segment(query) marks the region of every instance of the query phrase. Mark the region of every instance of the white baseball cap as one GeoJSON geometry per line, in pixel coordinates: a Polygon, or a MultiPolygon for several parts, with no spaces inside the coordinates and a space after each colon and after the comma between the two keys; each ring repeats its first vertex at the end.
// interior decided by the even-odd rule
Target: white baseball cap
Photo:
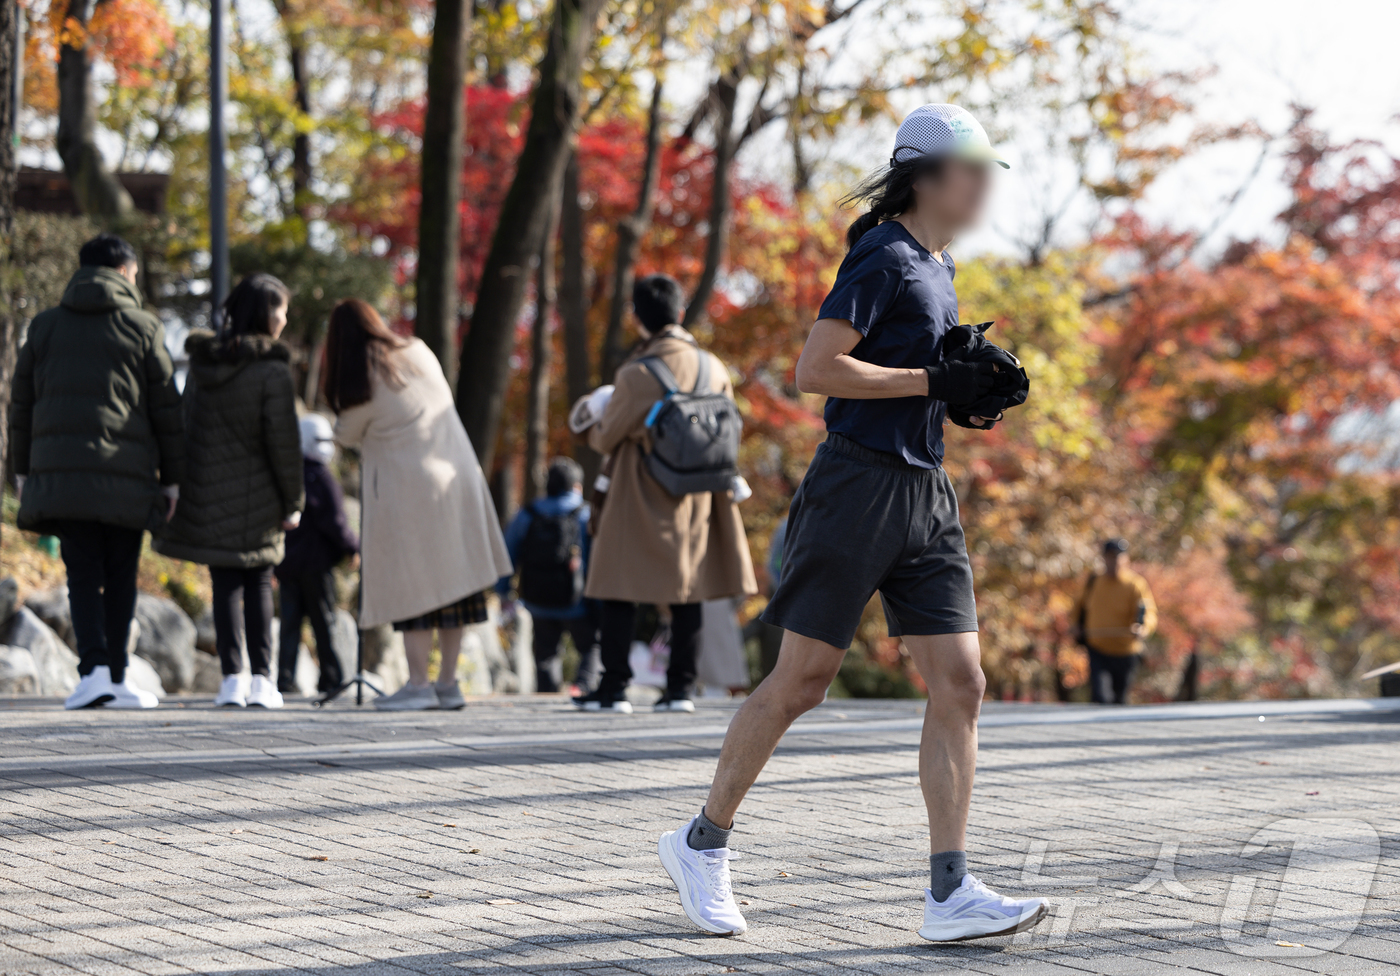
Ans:
{"type": "Polygon", "coordinates": [[[950,104],[929,104],[917,108],[906,117],[897,131],[891,165],[920,158],[935,158],[956,157],[979,162],[994,162],[1006,169],[1010,168],[1009,164],[998,156],[981,124],[966,109],[950,104]]]}
{"type": "Polygon", "coordinates": [[[299,430],[301,449],[304,456],[328,464],[334,456],[335,445],[331,423],[322,415],[317,413],[308,413],[299,419],[299,430]]]}

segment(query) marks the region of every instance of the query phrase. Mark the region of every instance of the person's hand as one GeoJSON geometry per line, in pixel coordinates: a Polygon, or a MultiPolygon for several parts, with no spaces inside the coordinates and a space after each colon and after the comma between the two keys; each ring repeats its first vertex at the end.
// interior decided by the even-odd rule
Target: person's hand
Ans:
{"type": "Polygon", "coordinates": [[[281,526],[284,530],[289,531],[298,527],[301,519],[301,512],[294,512],[282,521],[281,526]]]}
{"type": "Polygon", "coordinates": [[[1133,623],[1130,627],[1131,633],[1136,636],[1141,636],[1144,632],[1144,628],[1142,624],[1138,623],[1133,623]]]}
{"type": "Polygon", "coordinates": [[[351,554],[349,558],[349,568],[352,572],[360,570],[361,560],[360,554],[357,552],[351,554]]]}
{"type": "Polygon", "coordinates": [[[169,522],[173,521],[179,497],[179,486],[176,484],[162,486],[161,491],[162,495],[166,498],[167,504],[165,516],[165,520],[169,522]]]}

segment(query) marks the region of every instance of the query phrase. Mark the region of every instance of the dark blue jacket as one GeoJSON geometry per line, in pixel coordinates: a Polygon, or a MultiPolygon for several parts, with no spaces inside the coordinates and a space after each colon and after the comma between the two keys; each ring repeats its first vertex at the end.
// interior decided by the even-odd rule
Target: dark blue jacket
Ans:
{"type": "MultiPolygon", "coordinates": [[[[591,537],[587,531],[589,511],[580,493],[571,491],[562,495],[545,497],[519,510],[505,532],[505,542],[513,564],[518,569],[521,562],[522,548],[533,516],[530,508],[535,507],[542,515],[550,517],[579,511],[580,526],[583,532],[582,555],[585,578],[591,553],[591,537]]],[[[546,608],[522,601],[531,615],[546,619],[574,619],[584,616],[586,612],[585,600],[567,608],[546,608]]],[[[497,582],[496,590],[503,600],[509,597],[513,576],[504,576],[497,582]]]]}
{"type": "Polygon", "coordinates": [[[279,577],[318,574],[326,572],[345,558],[359,550],[359,540],[349,526],[344,507],[342,490],[326,464],[309,458],[302,458],[306,501],[299,526],[287,532],[285,557],[275,572],[279,577]]]}

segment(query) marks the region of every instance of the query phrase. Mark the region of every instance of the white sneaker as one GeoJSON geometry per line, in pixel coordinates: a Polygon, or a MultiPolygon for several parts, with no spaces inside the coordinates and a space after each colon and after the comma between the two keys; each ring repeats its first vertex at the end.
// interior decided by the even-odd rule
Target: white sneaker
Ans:
{"type": "Polygon", "coordinates": [[[970,874],[966,874],[958,888],[942,903],[935,901],[930,891],[925,889],[924,923],[918,934],[923,938],[939,942],[1008,935],[1033,927],[1047,915],[1049,909],[1043,899],[1014,899],[1005,897],[989,889],[970,874]]]}
{"type": "Polygon", "coordinates": [[[74,690],[65,700],[64,707],[69,710],[100,706],[112,700],[115,696],[108,666],[97,666],[87,675],[82,677],[74,690]]]}
{"type": "Polygon", "coordinates": [[[693,700],[686,698],[672,698],[668,696],[664,696],[653,705],[653,712],[669,712],[692,713],[696,710],[693,700]]]}
{"type": "Polygon", "coordinates": [[[122,683],[112,683],[113,698],[104,707],[116,709],[147,709],[159,707],[159,700],[155,694],[132,685],[124,679],[122,683]]]}
{"type": "Polygon", "coordinates": [[[438,701],[438,708],[444,710],[459,710],[465,707],[466,702],[458,684],[455,680],[447,684],[434,684],[433,689],[438,701]]]}
{"type": "Polygon", "coordinates": [[[246,697],[246,705],[250,707],[260,707],[268,709],[275,709],[282,708],[284,703],[282,695],[277,689],[274,681],[266,676],[256,674],[251,677],[250,689],[246,697]]]}
{"type": "Polygon", "coordinates": [[[690,920],[703,930],[717,935],[737,935],[746,931],[746,923],[736,904],[731,890],[728,861],[737,856],[726,848],[698,852],[690,848],[686,840],[690,828],[689,824],[679,829],[662,834],[658,844],[658,852],[663,865],[678,889],[683,910],[690,920]]]}
{"type": "Polygon", "coordinates": [[[391,695],[375,698],[373,704],[379,710],[401,711],[422,710],[436,710],[439,706],[438,696],[431,684],[416,686],[412,684],[407,684],[391,695]]]}
{"type": "Polygon", "coordinates": [[[245,707],[247,703],[246,698],[247,693],[244,674],[230,674],[223,677],[220,689],[214,700],[214,704],[218,706],[245,707]]]}

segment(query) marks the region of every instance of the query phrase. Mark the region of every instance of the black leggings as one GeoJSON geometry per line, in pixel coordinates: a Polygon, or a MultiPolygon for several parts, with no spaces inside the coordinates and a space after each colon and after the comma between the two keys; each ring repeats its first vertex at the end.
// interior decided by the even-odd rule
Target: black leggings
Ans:
{"type": "Polygon", "coordinates": [[[242,647],[246,643],[249,665],[253,674],[271,678],[273,601],[272,594],[272,566],[263,566],[244,569],[233,567],[210,567],[213,595],[213,614],[216,636],[216,644],[224,675],[236,674],[242,671],[242,647]]]}
{"type": "MultiPolygon", "coordinates": [[[[603,673],[599,686],[603,690],[616,693],[626,688],[633,675],[628,658],[636,622],[637,604],[625,601],[605,600],[602,605],[600,644],[603,673]]],[[[702,616],[701,603],[671,604],[671,653],[667,676],[667,695],[672,698],[690,698],[693,694],[696,675],[697,646],[702,616]]]]}
{"type": "Polygon", "coordinates": [[[1109,655],[1089,648],[1090,678],[1092,701],[1101,704],[1126,704],[1132,676],[1138,661],[1138,654],[1109,655]]]}
{"type": "Polygon", "coordinates": [[[97,666],[109,666],[111,680],[117,684],[123,681],[128,660],[127,648],[137,595],[136,582],[142,543],[142,531],[90,521],[65,520],[56,527],[67,575],[72,625],[80,658],[78,673],[85,677],[97,666]]]}

